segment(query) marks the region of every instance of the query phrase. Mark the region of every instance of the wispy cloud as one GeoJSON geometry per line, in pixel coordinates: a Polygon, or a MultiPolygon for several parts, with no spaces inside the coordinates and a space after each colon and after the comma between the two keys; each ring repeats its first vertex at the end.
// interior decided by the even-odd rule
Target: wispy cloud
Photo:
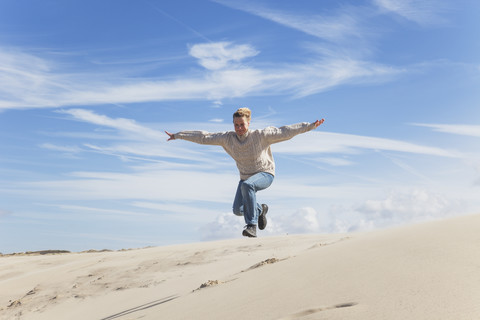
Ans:
{"type": "Polygon", "coordinates": [[[144,79],[123,77],[120,81],[108,74],[75,74],[63,72],[53,62],[31,54],[1,51],[0,70],[4,71],[0,77],[0,109],[52,107],[87,105],[141,103],[143,102],[179,100],[183,101],[195,99],[214,101],[217,105],[225,98],[279,94],[298,96],[305,96],[321,92],[347,83],[372,83],[388,81],[393,77],[402,74],[402,70],[379,64],[338,56],[314,56],[306,61],[293,64],[288,63],[257,67],[254,62],[242,63],[245,59],[260,54],[256,48],[246,44],[235,44],[227,42],[195,44],[190,49],[190,54],[206,69],[185,76],[180,73],[172,76],[172,80],[161,80],[153,78],[144,79]]]}
{"type": "MultiPolygon", "coordinates": [[[[183,141],[165,142],[166,135],[142,123],[127,118],[114,118],[85,109],[72,109],[59,111],[63,114],[71,116],[71,120],[86,122],[96,126],[110,128],[120,133],[130,134],[126,139],[105,140],[102,146],[83,141],[81,151],[74,147],[64,147],[46,143],[42,147],[61,152],[88,151],[119,157],[125,157],[135,161],[124,173],[104,172],[74,172],[65,178],[25,183],[14,186],[10,192],[27,192],[33,197],[57,199],[135,199],[144,207],[161,200],[176,201],[195,201],[230,202],[235,186],[227,181],[236,181],[238,177],[233,165],[219,147],[200,146],[183,141]],[[205,181],[209,181],[210,188],[206,189],[203,185],[205,181]],[[182,160],[177,163],[171,159],[182,160]]],[[[459,152],[392,139],[317,131],[300,135],[291,140],[273,146],[274,154],[315,155],[321,157],[316,160],[331,166],[347,166],[353,163],[348,160],[342,159],[340,155],[350,155],[369,150],[381,150],[441,157],[462,157],[459,152]]],[[[308,182],[290,182],[282,188],[283,183],[277,183],[275,189],[277,195],[288,196],[292,183],[305,197],[318,198],[319,193],[324,195],[340,192],[323,186],[313,186],[308,182]]],[[[221,125],[209,122],[197,124],[211,130],[221,125]]],[[[188,206],[179,206],[175,210],[188,211],[188,206]]],[[[167,207],[160,204],[154,204],[158,209],[167,207]]]]}
{"type": "Polygon", "coordinates": [[[0,109],[41,106],[57,106],[53,99],[52,94],[56,92],[65,90],[66,83],[52,70],[53,64],[46,60],[18,49],[12,48],[8,49],[0,47],[0,109]]]}
{"type": "Polygon", "coordinates": [[[444,1],[432,0],[373,0],[377,5],[384,10],[394,13],[406,19],[422,25],[429,25],[443,22],[444,20],[441,16],[442,11],[446,9],[446,5],[444,1]]]}
{"type": "Polygon", "coordinates": [[[162,9],[150,2],[145,2],[149,5],[156,11],[180,25],[193,33],[199,37],[209,42],[211,42],[211,40],[203,34],[198,31],[190,26],[184,22],[176,18],[162,9]]]}
{"type": "Polygon", "coordinates": [[[372,84],[390,81],[405,72],[405,70],[372,62],[357,60],[352,58],[339,56],[341,57],[326,57],[320,58],[320,61],[302,65],[293,65],[276,73],[272,72],[269,81],[275,85],[278,80],[277,91],[286,90],[296,96],[302,97],[325,91],[341,85],[350,84],[372,84]]]}
{"type": "MultiPolygon", "coordinates": [[[[275,145],[274,149],[276,153],[293,154],[323,154],[327,153],[350,154],[357,153],[359,149],[394,151],[407,153],[420,154],[443,157],[458,158],[464,157],[462,153],[452,150],[448,150],[436,147],[421,145],[414,143],[399,140],[357,135],[327,132],[317,130],[304,135],[300,135],[294,139],[275,145]]],[[[80,120],[93,124],[113,128],[121,132],[123,131],[132,133],[136,135],[136,139],[144,141],[139,144],[118,144],[114,147],[101,147],[88,145],[90,148],[123,154],[149,155],[166,156],[165,152],[152,152],[151,144],[145,145],[151,138],[157,145],[161,140],[165,140],[166,136],[163,132],[152,129],[131,119],[119,118],[113,118],[83,109],[70,109],[59,112],[72,115],[74,120],[80,120]],[[143,144],[145,148],[141,148],[143,144]]],[[[170,142],[163,148],[167,150],[172,147],[176,147],[175,144],[170,142]]],[[[204,128],[215,128],[210,121],[204,124],[204,128]]],[[[192,159],[199,157],[199,153],[188,153],[192,159]]],[[[469,132],[479,133],[473,129],[479,130],[477,126],[473,126],[469,132]]],[[[451,130],[460,130],[464,126],[455,126],[451,130]]],[[[197,149],[192,144],[192,149],[197,149]]],[[[346,165],[345,160],[341,164],[346,165]]],[[[178,154],[186,154],[182,152],[178,154]]]]}
{"type": "MultiPolygon", "coordinates": [[[[55,111],[59,113],[71,116],[70,120],[80,121],[97,126],[113,129],[117,132],[117,136],[110,136],[104,137],[105,142],[101,144],[97,143],[86,142],[82,143],[83,148],[75,147],[64,147],[48,143],[41,144],[41,147],[62,152],[74,151],[79,152],[93,152],[121,158],[123,160],[160,163],[165,167],[166,166],[165,158],[170,159],[190,160],[196,163],[209,163],[220,168],[222,164],[214,160],[204,152],[197,151],[195,147],[189,147],[176,143],[166,143],[167,135],[162,131],[154,129],[144,124],[141,124],[132,119],[120,118],[114,118],[86,109],[67,109],[55,111]]],[[[212,121],[213,123],[206,123],[205,127],[216,127],[216,123],[221,123],[221,121],[212,121]]],[[[84,137],[90,140],[89,136],[84,137]]],[[[192,168],[196,165],[192,163],[192,168]]],[[[177,169],[182,166],[176,166],[177,169]]],[[[81,136],[77,138],[85,138],[81,136]]]]}
{"type": "Polygon", "coordinates": [[[78,153],[83,151],[82,148],[81,148],[77,146],[68,146],[62,145],[64,146],[48,143],[44,143],[39,145],[40,148],[56,151],[65,152],[63,153],[73,154],[78,153]]]}
{"type": "MultiPolygon", "coordinates": [[[[134,210],[131,211],[115,209],[107,209],[96,207],[92,207],[81,205],[52,204],[44,204],[40,203],[37,205],[48,207],[53,207],[59,209],[60,211],[69,212],[71,215],[73,212],[82,214],[91,213],[95,216],[101,215],[104,216],[113,216],[118,217],[119,215],[124,216],[131,216],[136,217],[151,216],[151,214],[138,212],[138,210],[134,211],[134,210]]],[[[58,219],[57,215],[54,216],[58,219]]],[[[101,219],[105,217],[99,217],[101,219]]]]}
{"type": "MultiPolygon", "coordinates": [[[[345,44],[345,40],[369,38],[364,26],[371,11],[354,6],[342,7],[328,14],[289,12],[267,7],[257,2],[216,0],[221,4],[246,12],[327,41],[334,45],[335,50],[328,49],[323,45],[321,50],[312,54],[305,60],[294,64],[278,63],[274,67],[256,64],[254,60],[246,63],[246,59],[260,56],[261,52],[250,44],[225,41],[216,42],[210,41],[191,45],[188,51],[190,57],[197,60],[204,70],[188,74],[181,71],[168,76],[169,81],[156,78],[112,77],[112,73],[73,73],[64,69],[65,65],[18,48],[0,48],[0,109],[131,103],[158,101],[204,99],[218,102],[225,98],[279,94],[301,97],[318,93],[344,84],[385,82],[405,71],[398,68],[353,58],[358,55],[351,52],[345,44]]],[[[374,0],[377,6],[388,12],[393,12],[416,22],[433,21],[439,11],[437,3],[430,0],[422,1],[374,0]]],[[[116,74],[128,74],[121,65],[117,65],[116,74]]],[[[356,46],[356,52],[369,51],[365,46],[356,46]]]]}
{"type": "MultiPolygon", "coordinates": [[[[180,203],[164,202],[165,203],[157,202],[146,202],[138,201],[132,203],[132,206],[139,208],[152,210],[156,212],[165,212],[169,214],[181,214],[192,215],[193,213],[197,216],[202,216],[204,217],[210,215],[215,212],[213,208],[200,208],[198,203],[191,203],[188,205],[184,203],[180,203]]],[[[199,220],[205,221],[201,217],[199,220]]]]}
{"type": "Polygon", "coordinates": [[[413,123],[412,125],[430,128],[434,130],[434,131],[453,134],[477,137],[480,137],[480,125],[476,125],[454,124],[433,124],[417,123],[413,123]]]}
{"type": "Polygon", "coordinates": [[[294,29],[321,39],[327,40],[333,42],[343,41],[348,38],[361,36],[361,28],[356,14],[351,14],[345,7],[338,15],[323,15],[307,13],[303,14],[296,14],[275,9],[271,7],[266,7],[258,2],[242,1],[214,0],[215,2],[235,9],[244,11],[249,13],[277,23],[286,27],[294,29]]]}
{"type": "MultiPolygon", "coordinates": [[[[139,79],[124,77],[118,80],[110,74],[95,73],[75,74],[62,71],[59,65],[51,61],[17,49],[8,50],[0,49],[0,109],[71,106],[78,105],[89,105],[127,103],[157,101],[202,99],[209,100],[219,100],[225,97],[239,96],[250,92],[259,83],[256,79],[259,71],[247,68],[233,68],[183,77],[179,74],[172,76],[173,80],[165,81],[154,79],[139,79]]],[[[208,58],[200,52],[196,52],[201,58],[200,62],[210,67],[218,63],[226,64],[251,54],[247,46],[241,45],[232,47],[242,52],[239,57],[239,51],[228,47],[226,51],[218,50],[208,58]]],[[[217,48],[226,46],[221,44],[217,48]]]]}
{"type": "Polygon", "coordinates": [[[459,158],[463,156],[460,152],[434,147],[421,145],[409,142],[398,140],[375,137],[327,132],[312,132],[311,134],[301,135],[292,140],[274,146],[276,152],[291,154],[333,153],[341,153],[350,154],[358,152],[359,149],[380,150],[394,151],[417,154],[422,154],[434,156],[459,158]]]}
{"type": "Polygon", "coordinates": [[[122,118],[113,118],[103,115],[101,115],[92,111],[84,109],[69,109],[57,111],[60,113],[67,114],[72,116],[75,120],[83,121],[89,123],[116,129],[121,131],[125,131],[134,133],[139,136],[146,137],[153,139],[161,139],[165,138],[165,134],[156,130],[151,129],[143,125],[139,125],[135,120],[122,118]]]}
{"type": "Polygon", "coordinates": [[[120,173],[110,172],[76,172],[65,178],[39,181],[12,183],[9,190],[5,190],[5,194],[11,194],[15,195],[28,194],[30,198],[39,201],[46,198],[53,202],[86,200],[90,201],[103,200],[135,200],[145,202],[166,201],[170,203],[177,202],[200,202],[209,201],[217,203],[230,203],[235,186],[230,181],[237,181],[238,177],[235,173],[229,174],[225,171],[219,172],[203,172],[195,170],[175,170],[168,168],[163,169],[159,168],[155,170],[147,170],[139,172],[120,173]],[[208,180],[208,189],[204,184],[208,180]]]}
{"type": "Polygon", "coordinates": [[[311,161],[314,161],[327,164],[333,166],[349,166],[355,164],[351,161],[343,158],[337,157],[321,157],[319,158],[311,159],[311,161]]]}

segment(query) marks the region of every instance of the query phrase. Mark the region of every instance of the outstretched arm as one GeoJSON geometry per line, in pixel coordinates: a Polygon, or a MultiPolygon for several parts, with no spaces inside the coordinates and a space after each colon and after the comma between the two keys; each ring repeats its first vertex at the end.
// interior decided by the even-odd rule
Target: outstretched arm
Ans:
{"type": "Polygon", "coordinates": [[[262,130],[268,144],[276,143],[288,140],[299,134],[307,132],[315,129],[323,123],[324,119],[322,118],[321,120],[317,120],[312,123],[306,122],[283,126],[279,128],[271,127],[265,128],[267,129],[262,130]]]}
{"type": "Polygon", "coordinates": [[[168,137],[167,141],[180,139],[200,144],[211,145],[218,145],[222,146],[228,138],[228,132],[211,133],[204,131],[181,131],[174,134],[167,131],[165,131],[169,138],[168,137]]]}

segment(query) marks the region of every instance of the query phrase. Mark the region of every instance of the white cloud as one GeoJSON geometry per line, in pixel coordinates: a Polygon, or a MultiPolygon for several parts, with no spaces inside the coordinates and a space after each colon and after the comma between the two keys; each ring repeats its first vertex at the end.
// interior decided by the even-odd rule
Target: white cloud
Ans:
{"type": "MultiPolygon", "coordinates": [[[[207,70],[204,74],[187,77],[175,76],[173,80],[163,81],[155,79],[145,80],[128,79],[125,75],[120,81],[112,80],[119,77],[113,77],[109,74],[70,74],[58,72],[52,69],[27,65],[19,65],[18,58],[14,58],[15,54],[4,53],[0,58],[4,58],[0,66],[0,70],[5,71],[0,77],[0,109],[66,106],[129,103],[156,101],[204,99],[218,101],[226,97],[236,97],[248,94],[255,90],[260,85],[263,78],[262,71],[254,69],[236,66],[212,71],[207,70]]],[[[38,61],[38,66],[52,64],[43,59],[27,54],[23,54],[25,60],[38,61]]],[[[237,61],[247,56],[248,50],[243,48],[243,54],[224,57],[222,61],[237,61]]],[[[242,51],[244,44],[235,47],[242,51]]]]}
{"type": "Polygon", "coordinates": [[[333,166],[349,166],[355,163],[351,161],[343,158],[333,157],[321,157],[319,158],[315,158],[310,161],[314,161],[324,163],[333,166]]]}
{"type": "Polygon", "coordinates": [[[304,14],[296,14],[266,7],[257,2],[239,1],[213,0],[223,5],[255,15],[282,25],[305,33],[316,37],[334,42],[337,42],[353,36],[357,37],[361,35],[361,27],[357,20],[357,16],[348,12],[345,7],[341,14],[335,16],[304,14]]]}
{"type": "MultiPolygon", "coordinates": [[[[225,166],[223,159],[215,159],[220,151],[217,147],[205,146],[198,146],[189,143],[175,142],[167,142],[167,136],[164,131],[155,130],[144,124],[141,124],[131,119],[121,118],[114,118],[94,112],[90,110],[80,109],[69,109],[57,111],[63,114],[71,115],[72,119],[100,126],[114,129],[119,133],[115,136],[110,135],[102,138],[106,140],[113,140],[115,144],[101,145],[97,143],[83,143],[84,148],[72,147],[65,147],[54,145],[50,143],[44,143],[40,147],[63,152],[71,151],[82,152],[93,152],[118,157],[126,161],[132,160],[136,161],[158,163],[164,168],[185,169],[185,168],[206,170],[210,168],[221,168],[225,166]],[[171,163],[166,162],[165,158],[173,159],[190,160],[189,164],[176,164],[172,167],[171,163]],[[199,163],[201,163],[202,168],[199,168],[199,163]],[[212,153],[211,150],[218,151],[212,153]]],[[[204,128],[209,128],[224,131],[223,120],[204,123],[204,128]]],[[[199,126],[199,123],[195,123],[194,126],[199,126]]],[[[177,126],[174,124],[169,124],[169,126],[177,126]]]]}
{"type": "Polygon", "coordinates": [[[291,140],[273,146],[275,152],[279,153],[292,154],[332,153],[346,153],[348,154],[357,153],[359,149],[382,150],[394,151],[445,157],[463,157],[459,152],[433,147],[420,145],[413,143],[398,140],[374,137],[346,134],[317,131],[301,135],[291,140]]]}
{"type": "Polygon", "coordinates": [[[366,225],[369,228],[380,228],[410,223],[414,223],[428,220],[444,218],[449,216],[465,214],[465,206],[459,201],[453,201],[443,195],[430,192],[423,189],[418,189],[405,192],[391,191],[384,200],[367,200],[362,204],[354,208],[358,218],[347,227],[348,231],[355,231],[365,229],[366,225]]]}
{"type": "MultiPolygon", "coordinates": [[[[294,64],[278,64],[271,66],[254,67],[252,62],[249,66],[240,65],[241,60],[259,54],[252,46],[243,44],[238,45],[222,42],[195,45],[190,49],[207,69],[202,73],[186,76],[175,75],[172,80],[147,79],[129,78],[125,75],[121,77],[101,73],[79,74],[65,73],[49,66],[56,63],[28,54],[17,54],[22,59],[34,61],[24,65],[14,53],[2,52],[4,60],[0,65],[0,69],[6,71],[0,78],[0,109],[86,105],[137,103],[157,101],[203,99],[213,101],[217,106],[223,98],[278,94],[285,95],[306,96],[327,90],[346,83],[371,83],[388,81],[404,71],[382,65],[353,59],[348,57],[330,56],[312,57],[312,60],[294,64]],[[215,49],[213,53],[208,53],[211,48],[215,49]]],[[[85,114],[77,114],[71,110],[72,115],[80,117],[93,117],[85,114]]],[[[118,69],[117,74],[126,73],[118,69]]],[[[122,123],[127,126],[132,123],[122,123]]],[[[102,122],[102,118],[95,121],[102,122]]]]}
{"type": "MultiPolygon", "coordinates": [[[[212,146],[202,146],[183,141],[165,142],[166,136],[163,132],[155,130],[129,119],[115,119],[86,110],[72,109],[65,112],[73,115],[75,119],[116,129],[121,133],[125,132],[131,134],[127,140],[110,145],[101,145],[89,143],[84,144],[84,151],[90,151],[118,157],[127,160],[134,160],[144,162],[156,162],[163,166],[171,168],[165,161],[169,160],[164,158],[187,160],[183,165],[177,167],[177,169],[209,171],[213,168],[223,168],[227,170],[234,167],[234,163],[220,148],[212,146]]],[[[420,154],[438,157],[455,158],[464,158],[464,155],[456,151],[412,143],[399,140],[365,136],[316,131],[298,136],[291,140],[272,146],[273,152],[277,154],[294,155],[316,155],[320,157],[304,160],[310,163],[323,163],[332,166],[348,166],[353,164],[352,160],[339,157],[325,156],[326,153],[348,155],[357,154],[365,150],[382,151],[391,151],[414,154],[420,154]]],[[[422,178],[424,180],[428,180],[411,167],[391,156],[384,155],[390,160],[408,172],[422,178]]],[[[197,126],[207,130],[220,131],[228,130],[223,126],[217,129],[216,121],[201,124],[197,123],[197,126]]],[[[188,126],[186,123],[181,126],[188,126]]]]}
{"type": "MultiPolygon", "coordinates": [[[[182,159],[187,159],[191,161],[192,169],[194,163],[215,163],[216,167],[224,161],[219,162],[218,156],[221,150],[215,147],[200,146],[176,142],[165,142],[167,135],[163,132],[152,129],[131,119],[119,118],[113,118],[83,109],[61,110],[62,113],[72,115],[74,119],[97,125],[115,129],[122,133],[130,135],[122,142],[114,145],[102,146],[89,143],[84,144],[86,149],[76,151],[91,151],[138,160],[163,163],[162,157],[182,159]]],[[[352,165],[351,161],[337,157],[325,157],[324,153],[351,154],[359,153],[362,149],[378,151],[382,150],[435,156],[439,157],[460,158],[465,156],[456,151],[416,144],[399,140],[347,134],[324,132],[319,130],[298,136],[291,140],[272,146],[274,153],[289,155],[323,154],[320,158],[313,160],[335,166],[343,166],[352,165]]],[[[221,119],[213,119],[204,124],[195,125],[216,130],[216,123],[222,124],[221,119]]],[[[63,151],[67,149],[49,144],[44,144],[43,147],[63,151]]],[[[223,125],[220,131],[226,130],[223,125]]],[[[396,164],[402,164],[396,160],[396,164]]]]}
{"type": "Polygon", "coordinates": [[[391,67],[366,61],[357,60],[346,56],[340,56],[322,56],[309,63],[288,65],[264,73],[264,78],[262,82],[265,91],[278,94],[292,94],[298,97],[302,97],[307,96],[328,90],[340,85],[360,83],[368,84],[386,82],[404,73],[404,70],[391,67]]]}
{"type": "Polygon", "coordinates": [[[480,125],[474,125],[452,124],[432,124],[416,123],[411,124],[413,125],[431,128],[435,131],[440,132],[467,136],[480,137],[480,125]]]}
{"type": "Polygon", "coordinates": [[[214,108],[220,108],[223,104],[221,100],[216,100],[218,101],[213,101],[211,107],[214,108]]]}
{"type": "Polygon", "coordinates": [[[71,173],[69,177],[49,180],[26,182],[11,183],[9,190],[1,190],[7,194],[27,194],[33,199],[51,199],[51,201],[70,200],[119,200],[130,199],[140,201],[155,201],[164,200],[181,202],[186,201],[207,201],[219,203],[230,203],[235,186],[230,181],[238,181],[238,177],[235,173],[215,172],[210,171],[206,172],[189,170],[176,170],[168,167],[164,169],[159,168],[145,171],[127,173],[109,172],[79,172],[71,173]]]}
{"type": "MultiPolygon", "coordinates": [[[[93,217],[97,217],[101,219],[106,218],[103,216],[114,216],[112,217],[125,216],[140,217],[151,216],[151,214],[143,213],[136,211],[131,210],[131,211],[126,210],[114,209],[108,209],[96,207],[92,207],[81,205],[52,204],[41,204],[40,202],[39,206],[53,207],[59,209],[64,212],[69,212],[70,216],[73,212],[80,213],[83,215],[87,213],[91,213],[93,217]]],[[[58,219],[58,215],[53,215],[52,218],[54,219],[58,219]]]]}
{"type": "MultiPolygon", "coordinates": [[[[375,229],[415,223],[457,215],[465,214],[465,207],[460,201],[452,201],[443,195],[430,192],[426,190],[417,189],[408,191],[391,191],[384,199],[374,200],[367,200],[358,205],[336,205],[327,210],[320,212],[311,207],[303,207],[292,212],[270,215],[267,227],[262,233],[273,235],[289,233],[293,234],[316,233],[342,233],[368,231],[375,229]]],[[[201,230],[204,240],[209,240],[236,237],[241,229],[243,223],[243,217],[238,218],[232,214],[223,214],[218,216],[211,222],[203,226],[201,230]]]]}
{"type": "MultiPolygon", "coordinates": [[[[286,234],[317,233],[325,230],[322,225],[324,221],[321,216],[314,209],[309,207],[305,207],[297,210],[291,214],[276,215],[268,217],[268,222],[267,227],[264,231],[257,230],[257,234],[277,235],[286,234]]],[[[209,241],[221,239],[241,237],[241,233],[245,224],[244,218],[237,216],[232,213],[224,213],[219,215],[212,221],[204,225],[199,229],[203,240],[209,241]]]]}
{"type": "Polygon", "coordinates": [[[67,153],[72,153],[70,154],[78,153],[83,151],[80,147],[76,146],[61,146],[49,143],[44,143],[38,146],[40,147],[40,148],[67,153]]]}
{"type": "Polygon", "coordinates": [[[213,209],[203,208],[199,207],[199,203],[190,203],[187,198],[186,201],[181,203],[175,203],[170,201],[166,202],[158,202],[136,201],[132,203],[132,206],[144,209],[148,209],[152,210],[156,212],[163,212],[168,214],[181,215],[188,215],[190,223],[195,220],[194,216],[199,218],[197,220],[205,221],[205,217],[212,215],[213,209]]]}
{"type": "Polygon", "coordinates": [[[0,47],[0,110],[5,108],[26,107],[42,105],[51,106],[57,106],[52,97],[55,92],[63,90],[66,85],[62,78],[56,75],[53,70],[53,64],[46,60],[32,54],[26,53],[14,48],[6,49],[0,47]]]}
{"type": "Polygon", "coordinates": [[[201,239],[205,241],[209,241],[216,240],[234,238],[240,237],[244,226],[245,225],[244,218],[237,216],[232,213],[224,213],[219,215],[212,221],[200,227],[199,231],[201,235],[201,239]]]}
{"type": "Polygon", "coordinates": [[[206,79],[202,80],[207,82],[209,85],[208,91],[203,92],[203,98],[213,100],[219,100],[229,97],[239,97],[257,94],[263,95],[269,92],[261,92],[266,90],[265,77],[265,72],[263,71],[252,68],[247,68],[243,67],[243,68],[220,70],[207,75],[206,79]]]}
{"type": "Polygon", "coordinates": [[[314,209],[309,207],[305,207],[298,210],[292,213],[293,214],[284,215],[274,218],[272,223],[274,228],[277,233],[314,233],[319,232],[322,230],[321,226],[322,222],[318,213],[314,209]]]}
{"type": "Polygon", "coordinates": [[[445,3],[442,1],[434,0],[374,0],[375,4],[384,10],[397,14],[408,20],[415,22],[421,25],[427,25],[439,23],[443,21],[440,14],[445,8],[445,3]]]}
{"type": "Polygon", "coordinates": [[[117,129],[121,131],[125,131],[134,133],[139,136],[146,137],[153,139],[161,139],[165,138],[165,133],[145,127],[145,126],[137,124],[135,120],[122,118],[116,118],[116,119],[101,115],[89,110],[81,109],[70,109],[58,111],[61,113],[72,115],[74,119],[85,122],[98,125],[112,128],[117,129]]]}
{"type": "Polygon", "coordinates": [[[193,45],[189,51],[190,55],[198,59],[200,64],[207,69],[212,70],[218,70],[227,67],[232,62],[237,63],[246,58],[252,57],[258,54],[259,52],[249,45],[244,44],[242,45],[235,45],[230,42],[217,42],[213,43],[206,43],[193,45]]]}

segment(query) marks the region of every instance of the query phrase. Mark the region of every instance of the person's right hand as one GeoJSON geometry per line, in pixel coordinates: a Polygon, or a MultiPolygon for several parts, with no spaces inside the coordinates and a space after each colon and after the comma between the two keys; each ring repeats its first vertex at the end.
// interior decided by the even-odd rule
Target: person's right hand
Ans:
{"type": "Polygon", "coordinates": [[[174,134],[170,133],[166,131],[165,132],[169,137],[170,138],[166,141],[174,140],[175,139],[174,134]]]}

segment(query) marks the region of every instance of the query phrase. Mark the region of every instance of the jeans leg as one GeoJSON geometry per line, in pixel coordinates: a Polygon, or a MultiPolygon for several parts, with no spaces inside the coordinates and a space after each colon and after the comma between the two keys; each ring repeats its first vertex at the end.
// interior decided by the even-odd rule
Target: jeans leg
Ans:
{"type": "Polygon", "coordinates": [[[243,198],[241,190],[241,187],[243,183],[243,180],[240,180],[238,185],[234,201],[233,206],[233,213],[238,216],[243,216],[244,214],[243,202],[243,198]]]}
{"type": "Polygon", "coordinates": [[[239,182],[239,186],[237,190],[237,194],[234,203],[234,213],[243,212],[244,217],[246,224],[257,225],[258,217],[262,210],[261,206],[257,203],[256,198],[256,192],[268,188],[272,184],[274,177],[273,175],[265,172],[261,172],[254,175],[246,180],[239,182]],[[238,206],[240,199],[239,192],[240,190],[241,199],[243,206],[238,206]],[[238,211],[235,211],[237,207],[238,211]]]}

